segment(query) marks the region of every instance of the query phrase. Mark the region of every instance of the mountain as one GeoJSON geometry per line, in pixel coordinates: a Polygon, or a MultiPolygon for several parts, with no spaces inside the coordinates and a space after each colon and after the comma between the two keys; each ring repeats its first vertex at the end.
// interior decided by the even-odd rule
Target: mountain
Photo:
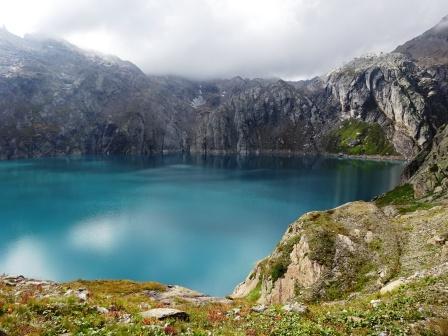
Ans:
{"type": "Polygon", "coordinates": [[[275,79],[245,79],[238,77],[226,80],[195,81],[169,76],[147,76],[136,66],[118,58],[80,49],[64,41],[38,36],[17,37],[3,29],[0,33],[0,159],[72,154],[131,154],[146,155],[165,152],[232,153],[327,152],[355,154],[400,155],[409,159],[430,143],[438,128],[447,121],[448,91],[446,65],[426,67],[405,54],[397,53],[359,58],[326,75],[305,81],[291,82],[275,79]]]}
{"type": "Polygon", "coordinates": [[[420,64],[427,66],[438,64],[448,64],[448,16],[446,16],[435,26],[421,35],[396,48],[395,51],[409,56],[420,64]]]}

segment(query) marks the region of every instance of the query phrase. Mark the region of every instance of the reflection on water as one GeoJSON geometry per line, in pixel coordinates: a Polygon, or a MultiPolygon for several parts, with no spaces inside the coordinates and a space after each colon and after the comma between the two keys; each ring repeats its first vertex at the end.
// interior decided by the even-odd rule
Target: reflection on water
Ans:
{"type": "Polygon", "coordinates": [[[356,199],[368,199],[397,185],[402,167],[401,163],[335,159],[316,157],[249,157],[227,156],[206,157],[198,156],[167,156],[154,158],[126,157],[102,158],[96,157],[40,159],[0,163],[0,273],[18,274],[56,280],[67,280],[79,278],[125,278],[137,280],[155,280],[167,283],[177,283],[212,294],[222,295],[229,293],[236,283],[242,280],[256,261],[270,252],[280,238],[289,223],[306,211],[329,208],[356,199]]]}

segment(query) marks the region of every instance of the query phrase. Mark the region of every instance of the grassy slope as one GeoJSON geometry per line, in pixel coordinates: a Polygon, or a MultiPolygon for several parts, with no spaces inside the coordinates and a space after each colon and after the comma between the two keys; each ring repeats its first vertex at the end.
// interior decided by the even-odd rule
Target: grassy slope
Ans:
{"type": "Polygon", "coordinates": [[[330,132],[324,141],[325,143],[326,150],[331,153],[342,153],[352,155],[380,155],[387,156],[397,154],[391,142],[387,139],[382,127],[375,123],[369,123],[353,119],[343,121],[340,127],[330,132]]]}
{"type": "MultiPolygon", "coordinates": [[[[190,321],[169,320],[164,322],[140,318],[139,313],[143,307],[152,307],[161,305],[145,296],[140,284],[126,283],[124,294],[120,292],[119,282],[81,283],[86,287],[97,290],[85,304],[77,299],[60,294],[39,299],[39,288],[30,289],[17,295],[11,287],[1,285],[0,306],[0,326],[9,335],[59,335],[68,333],[74,335],[205,335],[252,335],[377,335],[383,331],[391,335],[405,335],[412,333],[422,335],[437,335],[436,331],[446,327],[440,316],[447,314],[448,298],[444,293],[448,279],[447,275],[439,277],[427,277],[405,286],[390,295],[381,297],[377,294],[367,295],[350,300],[321,305],[317,304],[311,305],[308,313],[301,315],[282,311],[279,306],[271,306],[263,314],[250,311],[251,303],[244,301],[235,302],[231,305],[209,304],[200,307],[185,303],[179,302],[177,306],[190,314],[190,321]],[[97,311],[96,306],[109,306],[109,313],[104,314],[97,311]],[[381,298],[381,302],[377,307],[373,307],[370,301],[381,298]],[[123,323],[123,317],[130,317],[131,323],[123,323]],[[239,312],[232,311],[236,307],[240,308],[239,312]]],[[[69,287],[78,287],[77,283],[60,286],[64,290],[69,287]]]]}

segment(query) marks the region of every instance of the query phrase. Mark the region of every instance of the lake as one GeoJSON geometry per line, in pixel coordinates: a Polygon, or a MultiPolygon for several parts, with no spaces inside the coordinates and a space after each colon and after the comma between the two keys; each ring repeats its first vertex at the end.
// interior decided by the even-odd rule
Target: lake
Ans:
{"type": "Polygon", "coordinates": [[[316,157],[293,157],[185,156],[174,155],[154,158],[130,157],[85,157],[37,159],[0,162],[0,273],[12,274],[61,281],[77,279],[127,279],[178,284],[214,295],[226,295],[249,273],[255,262],[270,253],[290,223],[307,211],[331,208],[353,200],[367,200],[397,185],[403,164],[399,162],[385,162],[316,157]]]}

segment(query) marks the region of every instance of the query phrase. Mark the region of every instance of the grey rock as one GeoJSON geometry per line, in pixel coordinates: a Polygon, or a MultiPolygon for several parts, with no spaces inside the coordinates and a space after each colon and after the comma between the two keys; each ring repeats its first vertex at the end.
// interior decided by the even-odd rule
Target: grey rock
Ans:
{"type": "Polygon", "coordinates": [[[90,295],[90,292],[85,288],[78,288],[74,293],[75,296],[81,301],[87,301],[90,295]]]}
{"type": "Polygon", "coordinates": [[[189,319],[189,315],[185,312],[177,309],[169,308],[156,308],[140,313],[143,319],[144,318],[151,318],[155,319],[162,320],[169,318],[177,319],[182,320],[187,320],[189,319]]]}
{"type": "Polygon", "coordinates": [[[132,321],[131,315],[129,314],[123,314],[119,319],[119,323],[126,324],[130,324],[132,321]]]}
{"type": "Polygon", "coordinates": [[[214,303],[227,304],[231,303],[231,300],[225,298],[217,297],[212,297],[196,291],[183,287],[175,285],[168,285],[164,291],[147,291],[146,294],[147,296],[156,301],[163,303],[167,305],[172,305],[176,303],[179,299],[189,302],[193,304],[200,305],[208,303],[214,303]]]}
{"type": "Polygon", "coordinates": [[[364,239],[367,244],[369,244],[373,241],[374,237],[373,232],[371,231],[367,231],[365,235],[364,239]]]}
{"type": "Polygon", "coordinates": [[[258,305],[251,307],[251,311],[259,313],[264,312],[267,308],[266,306],[262,304],[263,305],[258,305]]]}
{"type": "Polygon", "coordinates": [[[372,300],[370,301],[370,305],[374,308],[378,307],[382,302],[380,299],[375,299],[377,300],[372,300]]]}
{"type": "Polygon", "coordinates": [[[383,295],[387,294],[397,290],[406,283],[404,280],[405,279],[398,279],[388,283],[388,284],[380,289],[380,294],[383,295]]]}
{"type": "Polygon", "coordinates": [[[99,307],[96,307],[97,312],[99,312],[101,314],[108,314],[109,312],[109,310],[107,308],[98,306],[99,307]]]}
{"type": "Polygon", "coordinates": [[[302,304],[295,302],[294,303],[286,304],[282,306],[282,308],[284,311],[297,313],[302,314],[304,314],[308,312],[309,311],[308,307],[302,304]]]}
{"type": "Polygon", "coordinates": [[[442,186],[436,186],[438,187],[434,188],[434,194],[439,194],[443,192],[443,190],[442,186]]]}

